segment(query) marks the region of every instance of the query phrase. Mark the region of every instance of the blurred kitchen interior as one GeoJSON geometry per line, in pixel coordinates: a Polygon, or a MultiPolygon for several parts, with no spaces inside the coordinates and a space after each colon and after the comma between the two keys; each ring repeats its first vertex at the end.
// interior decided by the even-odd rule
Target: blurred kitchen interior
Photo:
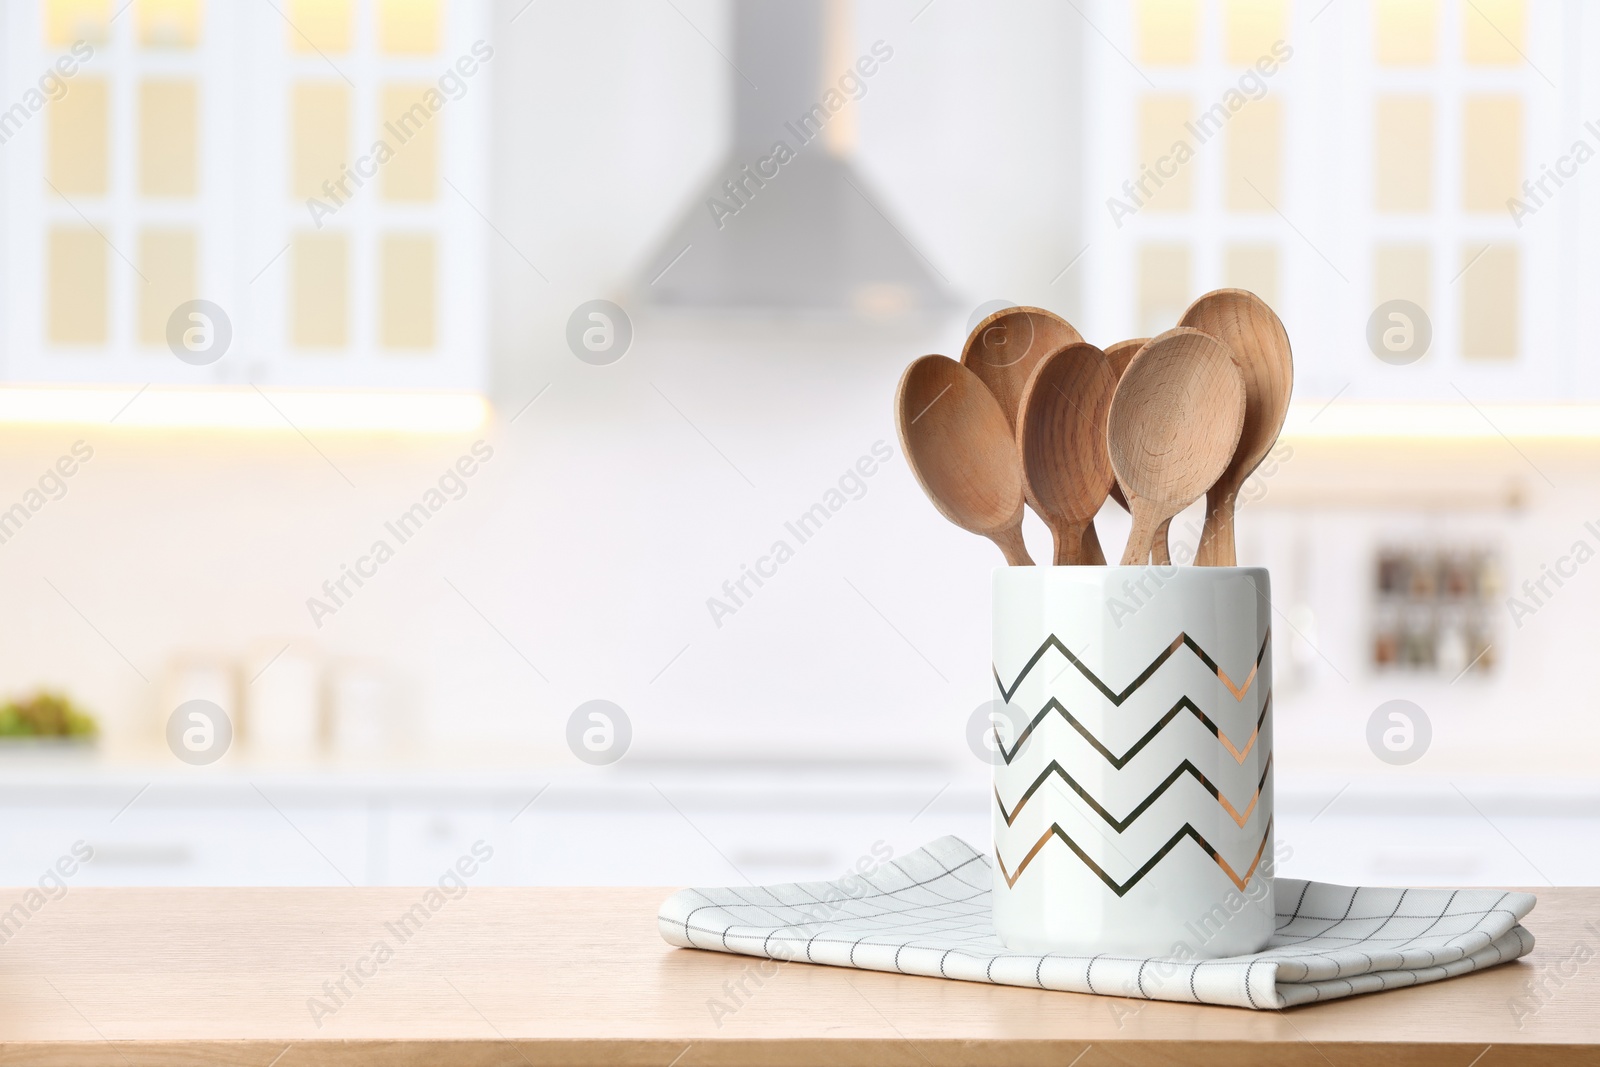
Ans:
{"type": "MultiPolygon", "coordinates": [[[[1581,164],[1600,147],[1600,13],[1574,0],[998,0],[313,0],[228,4],[185,0],[28,0],[1,14],[0,513],[0,598],[0,700],[63,693],[98,725],[93,742],[0,738],[1,878],[26,884],[80,837],[97,849],[82,884],[395,884],[429,879],[475,838],[498,845],[491,881],[679,884],[835,876],[880,838],[903,852],[943,832],[987,839],[986,767],[967,746],[971,716],[988,697],[989,544],[940,520],[901,463],[889,406],[901,367],[922,352],[957,353],[973,317],[995,301],[1051,307],[1099,344],[1167,329],[1201,291],[1239,284],[1277,307],[1295,345],[1297,393],[1284,444],[1241,516],[1241,559],[1273,569],[1279,836],[1294,849],[1284,873],[1343,881],[1530,885],[1600,881],[1600,862],[1569,845],[1600,830],[1600,698],[1588,683],[1600,541],[1600,360],[1582,311],[1600,279],[1595,180],[1581,164]],[[229,754],[207,767],[179,761],[164,735],[173,708],[197,696],[223,705],[236,729],[229,754]],[[191,366],[168,350],[171,310],[196,297],[224,308],[233,336],[222,360],[191,366]],[[625,710],[632,744],[618,763],[591,767],[569,748],[569,716],[596,698],[625,710]],[[620,361],[587,363],[568,341],[574,308],[600,298],[625,308],[633,336],[620,361]],[[1414,702],[1432,727],[1423,758],[1391,766],[1368,746],[1368,717],[1396,698],[1414,702]],[[724,592],[832,488],[847,502],[750,596],[724,592]],[[1420,359],[1378,358],[1368,321],[1393,299],[1424,308],[1430,341],[1420,359]],[[327,591],[383,537],[396,550],[337,598],[327,591]],[[432,490],[445,504],[401,542],[385,530],[432,490]],[[894,458],[840,485],[884,441],[894,458]]],[[[1127,520],[1113,506],[1100,516],[1101,540],[1119,545],[1127,520]]]]}

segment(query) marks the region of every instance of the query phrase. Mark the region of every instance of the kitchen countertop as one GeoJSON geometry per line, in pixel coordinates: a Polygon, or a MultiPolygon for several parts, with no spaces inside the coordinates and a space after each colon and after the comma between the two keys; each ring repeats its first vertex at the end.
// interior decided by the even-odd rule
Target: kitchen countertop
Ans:
{"type": "Polygon", "coordinates": [[[762,978],[746,957],[671,948],[658,937],[654,914],[670,889],[474,888],[468,876],[450,898],[423,888],[135,889],[72,888],[55,899],[8,892],[23,903],[0,924],[0,1063],[132,1067],[198,1062],[283,1067],[311,1064],[461,1065],[626,1064],[1057,1064],[1336,1065],[1382,1062],[1456,1067],[1600,1062],[1600,958],[1600,889],[1542,889],[1528,924],[1539,945],[1525,960],[1442,982],[1277,1012],[1160,1003],[974,984],[794,963],[762,978]],[[419,919],[396,925],[417,904],[419,919]]]}

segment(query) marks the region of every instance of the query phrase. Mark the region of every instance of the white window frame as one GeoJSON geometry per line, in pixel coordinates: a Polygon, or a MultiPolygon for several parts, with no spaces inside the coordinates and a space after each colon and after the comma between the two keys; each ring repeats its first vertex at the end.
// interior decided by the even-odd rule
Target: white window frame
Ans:
{"type": "MultiPolygon", "coordinates": [[[[493,60],[465,79],[467,91],[438,113],[438,195],[428,205],[384,203],[372,184],[325,224],[352,233],[348,345],[335,350],[299,349],[289,343],[290,256],[284,249],[297,229],[313,229],[307,206],[290,194],[289,90],[295,78],[339,78],[329,60],[355,84],[350,151],[362,155],[375,137],[378,100],[386,81],[434,82],[480,39],[493,45],[487,0],[444,0],[440,49],[429,56],[379,56],[376,47],[376,0],[356,0],[356,33],[350,53],[325,58],[291,51],[288,25],[274,5],[210,0],[204,6],[202,36],[196,49],[147,49],[138,45],[135,8],[121,14],[78,75],[110,80],[110,187],[107,197],[58,199],[43,181],[48,116],[43,110],[0,149],[0,222],[6,235],[0,303],[0,376],[8,383],[257,384],[317,388],[486,389],[488,376],[488,255],[490,194],[489,155],[493,60]],[[166,350],[137,344],[137,274],[121,257],[137,263],[140,226],[163,223],[191,225],[198,231],[197,296],[220,303],[232,321],[233,343],[224,358],[204,368],[182,363],[166,350]],[[146,200],[137,193],[138,84],[142,76],[168,74],[194,75],[200,97],[200,187],[193,201],[146,200]],[[46,338],[46,239],[52,224],[84,225],[79,209],[110,241],[107,345],[56,347],[46,338]],[[378,345],[378,241],[385,231],[426,231],[436,239],[435,346],[430,350],[388,350],[378,345]]],[[[0,107],[8,107],[60,54],[44,43],[41,2],[0,5],[0,107]]]]}
{"type": "Polygon", "coordinates": [[[1085,330],[1108,344],[1138,330],[1139,250],[1145,243],[1175,242],[1190,246],[1194,295],[1223,284],[1227,245],[1245,242],[1271,243],[1279,249],[1278,310],[1296,329],[1297,396],[1461,401],[1457,388],[1478,403],[1600,396],[1600,376],[1567,325],[1583,306],[1584,281],[1600,277],[1600,258],[1583,235],[1595,229],[1581,209],[1594,192],[1572,185],[1519,231],[1508,214],[1467,213],[1461,206],[1462,111],[1465,94],[1492,91],[1523,100],[1522,174],[1530,175],[1565,151],[1589,117],[1600,116],[1600,91],[1582,84],[1579,41],[1600,40],[1600,19],[1572,0],[1529,0],[1525,50],[1536,65],[1499,68],[1467,66],[1462,54],[1463,18],[1475,17],[1464,3],[1443,0],[1436,62],[1425,68],[1380,67],[1375,60],[1372,0],[1332,5],[1290,0],[1288,42],[1296,52],[1267,82],[1284,109],[1284,193],[1277,207],[1285,215],[1231,213],[1225,207],[1226,148],[1219,138],[1202,147],[1192,162],[1195,207],[1184,213],[1142,211],[1114,227],[1105,205],[1137,167],[1138,101],[1151,91],[1187,93],[1198,111],[1219,98],[1243,70],[1224,63],[1225,0],[1202,0],[1197,62],[1185,67],[1138,67],[1137,5],[1119,0],[1096,0],[1083,11],[1114,47],[1087,32],[1081,85],[1085,94],[1085,330]],[[1381,93],[1414,90],[1434,97],[1436,116],[1433,209],[1417,217],[1379,214],[1374,201],[1373,114],[1381,93]],[[1402,369],[1379,362],[1367,348],[1364,327],[1373,307],[1373,264],[1378,244],[1413,240],[1431,249],[1433,342],[1426,358],[1402,369]],[[1459,261],[1462,247],[1477,241],[1514,243],[1519,247],[1518,354],[1507,361],[1467,360],[1460,355],[1459,261]]]}

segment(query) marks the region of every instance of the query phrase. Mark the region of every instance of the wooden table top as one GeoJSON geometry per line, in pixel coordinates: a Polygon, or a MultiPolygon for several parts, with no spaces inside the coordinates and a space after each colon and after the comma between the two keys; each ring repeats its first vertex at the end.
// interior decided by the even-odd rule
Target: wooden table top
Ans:
{"type": "Polygon", "coordinates": [[[666,889],[472,888],[452,900],[417,889],[72,889],[58,899],[26,900],[24,890],[0,893],[27,906],[0,914],[0,1064],[134,1066],[206,1063],[285,1067],[313,1064],[452,1065],[629,1064],[686,1067],[710,1064],[1122,1064],[1331,1065],[1391,1063],[1461,1066],[1600,1063],[1600,889],[1544,889],[1527,924],[1539,946],[1523,961],[1437,983],[1275,1012],[1161,1003],[985,985],[792,963],[783,966],[725,954],[670,948],[657,934],[655,916],[666,889]]]}

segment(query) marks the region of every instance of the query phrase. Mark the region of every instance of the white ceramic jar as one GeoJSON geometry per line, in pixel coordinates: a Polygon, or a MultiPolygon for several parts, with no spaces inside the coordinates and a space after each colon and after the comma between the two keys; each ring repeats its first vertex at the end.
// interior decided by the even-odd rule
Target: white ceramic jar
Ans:
{"type": "Polygon", "coordinates": [[[995,927],[1006,946],[1024,951],[1217,958],[1259,951],[1272,935],[1271,620],[1269,577],[1262,567],[1037,567],[997,568],[993,578],[993,659],[1001,752],[994,769],[995,927]]]}

